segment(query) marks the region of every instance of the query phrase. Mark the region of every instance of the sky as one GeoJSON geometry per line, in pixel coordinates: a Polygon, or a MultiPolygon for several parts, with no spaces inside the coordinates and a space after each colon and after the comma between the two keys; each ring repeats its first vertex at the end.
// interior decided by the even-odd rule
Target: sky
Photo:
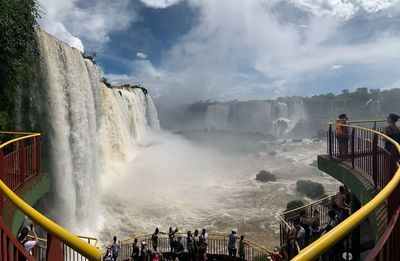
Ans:
{"type": "Polygon", "coordinates": [[[59,38],[72,46],[88,53],[96,52],[96,60],[108,80],[114,84],[126,83],[139,84],[149,89],[152,96],[158,99],[165,99],[175,103],[203,100],[233,100],[264,99],[296,95],[310,95],[330,92],[337,93],[344,89],[353,89],[360,87],[387,89],[400,87],[400,0],[112,0],[40,0],[43,15],[39,23],[42,29],[59,38]]]}

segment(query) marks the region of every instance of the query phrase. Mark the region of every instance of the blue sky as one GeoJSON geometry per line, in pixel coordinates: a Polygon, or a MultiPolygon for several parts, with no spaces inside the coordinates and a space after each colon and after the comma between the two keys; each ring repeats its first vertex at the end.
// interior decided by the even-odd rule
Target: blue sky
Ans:
{"type": "Polygon", "coordinates": [[[46,11],[40,22],[42,28],[71,45],[87,52],[96,51],[98,63],[109,80],[115,83],[141,84],[149,89],[153,96],[175,102],[202,100],[261,99],[293,95],[309,95],[328,92],[339,92],[343,89],[352,89],[362,86],[385,89],[400,87],[400,0],[394,0],[115,0],[111,1],[103,0],[41,0],[46,11]]]}

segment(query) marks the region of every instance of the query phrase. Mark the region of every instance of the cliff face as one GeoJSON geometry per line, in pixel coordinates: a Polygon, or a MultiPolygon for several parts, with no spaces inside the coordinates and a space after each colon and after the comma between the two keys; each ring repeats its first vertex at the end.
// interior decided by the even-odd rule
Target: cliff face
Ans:
{"type": "Polygon", "coordinates": [[[90,230],[96,228],[100,219],[99,211],[101,197],[100,190],[100,182],[102,174],[106,175],[109,167],[113,165],[113,161],[126,160],[132,156],[136,143],[149,131],[159,129],[157,113],[149,95],[140,89],[124,88],[108,88],[101,81],[101,70],[92,61],[83,58],[82,53],[43,31],[37,30],[37,37],[39,62],[29,88],[22,90],[19,94],[19,108],[17,112],[20,128],[26,130],[34,130],[42,133],[43,153],[46,169],[49,174],[51,182],[51,193],[49,198],[53,209],[63,209],[62,213],[52,213],[57,222],[74,231],[78,231],[82,228],[90,230]]]}

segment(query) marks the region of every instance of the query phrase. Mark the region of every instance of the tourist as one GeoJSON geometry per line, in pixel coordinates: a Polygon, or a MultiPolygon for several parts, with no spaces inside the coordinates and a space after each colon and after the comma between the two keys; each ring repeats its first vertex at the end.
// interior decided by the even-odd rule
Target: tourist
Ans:
{"type": "Polygon", "coordinates": [[[270,255],[271,260],[274,261],[280,261],[282,259],[282,255],[277,247],[275,247],[273,253],[271,254],[270,255]]]}
{"type": "Polygon", "coordinates": [[[149,261],[150,258],[148,246],[147,246],[146,242],[143,241],[141,244],[141,261],[149,261]]]}
{"type": "MultiPolygon", "coordinates": [[[[35,231],[35,229],[33,225],[30,225],[30,227],[27,226],[22,229],[17,237],[17,239],[28,253],[31,255],[32,255],[32,249],[37,245],[39,241],[35,231]],[[33,238],[33,240],[28,239],[29,232],[32,232],[33,238]]],[[[21,253],[19,253],[19,260],[26,260],[25,256],[21,253]]]]}
{"type": "Polygon", "coordinates": [[[175,235],[178,231],[178,227],[176,227],[174,231],[171,226],[169,229],[168,237],[169,235],[170,249],[171,249],[170,252],[173,253],[175,248],[175,244],[176,238],[175,240],[175,235]]]}
{"type": "MultiPolygon", "coordinates": [[[[396,115],[397,114],[390,113],[387,118],[387,124],[388,124],[384,129],[383,133],[393,139],[398,142],[400,141],[400,130],[396,123],[399,120],[400,116],[396,115]]],[[[392,148],[392,144],[390,141],[386,140],[385,141],[385,149],[391,152],[392,148]]]]}
{"type": "Polygon", "coordinates": [[[112,250],[112,244],[108,243],[110,244],[107,244],[106,248],[106,252],[104,256],[104,261],[112,261],[114,260],[112,250]]]}
{"type": "Polygon", "coordinates": [[[301,251],[305,246],[305,232],[304,228],[300,225],[300,218],[296,218],[293,223],[293,227],[290,232],[289,238],[292,242],[293,248],[294,246],[296,250],[296,241],[301,251]]]}
{"type": "Polygon", "coordinates": [[[138,243],[138,239],[136,238],[135,237],[134,242],[132,248],[132,252],[131,256],[130,261],[138,261],[139,259],[139,252],[140,252],[139,248],[137,244],[138,243]]]}
{"type": "Polygon", "coordinates": [[[154,233],[152,235],[152,243],[153,249],[156,253],[158,250],[158,240],[159,228],[156,228],[154,233]]]}
{"type": "Polygon", "coordinates": [[[242,235],[241,235],[239,243],[239,255],[240,261],[245,261],[245,244],[244,237],[246,236],[242,235]]]}
{"type": "Polygon", "coordinates": [[[311,221],[307,219],[306,218],[306,212],[304,209],[300,211],[299,215],[300,219],[300,223],[301,227],[303,227],[305,231],[305,236],[304,241],[306,247],[309,243],[310,238],[311,234],[310,225],[311,225],[311,221]]]}
{"type": "Polygon", "coordinates": [[[313,216],[311,220],[311,227],[310,225],[311,231],[311,236],[312,242],[317,240],[319,238],[320,234],[320,212],[316,209],[314,209],[313,212],[313,216]]]}
{"type": "Polygon", "coordinates": [[[187,233],[187,237],[186,242],[187,246],[188,256],[190,260],[194,260],[195,256],[194,255],[194,237],[192,235],[191,231],[188,231],[187,233]]]}
{"type": "Polygon", "coordinates": [[[228,250],[229,256],[236,257],[237,251],[236,242],[238,238],[234,229],[229,236],[228,243],[228,250]]]}
{"type": "Polygon", "coordinates": [[[182,239],[181,237],[178,237],[178,241],[177,239],[175,249],[176,253],[176,257],[177,256],[179,260],[183,260],[184,254],[184,246],[182,242],[181,243],[182,239]]]}
{"type": "Polygon", "coordinates": [[[119,244],[117,241],[117,237],[115,236],[114,235],[112,247],[112,252],[113,260],[116,261],[119,254],[120,245],[119,244]]]}
{"type": "Polygon", "coordinates": [[[194,233],[194,251],[193,255],[196,260],[199,250],[199,231],[196,229],[194,233]]]}
{"type": "Polygon", "coordinates": [[[346,218],[348,217],[349,213],[348,209],[349,207],[346,202],[347,201],[346,196],[346,191],[344,186],[340,186],[338,191],[335,196],[335,204],[339,209],[340,213],[338,215],[339,220],[342,221],[346,218]]]}
{"type": "Polygon", "coordinates": [[[199,260],[207,260],[207,256],[206,258],[207,253],[208,239],[208,235],[205,228],[203,228],[202,231],[201,235],[199,237],[199,260]]]}
{"type": "Polygon", "coordinates": [[[338,143],[339,149],[339,158],[342,159],[346,159],[348,155],[348,150],[349,132],[348,127],[339,125],[337,124],[348,124],[348,119],[346,114],[340,114],[338,120],[336,120],[336,138],[338,143]]]}
{"type": "Polygon", "coordinates": [[[333,210],[329,210],[328,212],[329,220],[328,224],[326,226],[322,231],[322,234],[326,234],[328,232],[338,224],[339,224],[339,220],[335,211],[333,210]]]}

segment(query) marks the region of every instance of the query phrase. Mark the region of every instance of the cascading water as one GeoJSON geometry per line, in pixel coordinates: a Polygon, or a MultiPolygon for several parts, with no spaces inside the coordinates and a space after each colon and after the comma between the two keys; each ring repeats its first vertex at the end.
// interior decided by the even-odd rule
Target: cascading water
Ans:
{"type": "Polygon", "coordinates": [[[212,104],[207,107],[205,118],[205,126],[208,128],[214,128],[218,130],[226,130],[240,132],[258,132],[280,136],[284,135],[292,130],[300,119],[304,119],[305,115],[302,101],[280,102],[267,100],[269,101],[234,101],[223,103],[218,103],[212,104]]]}
{"type": "MultiPolygon", "coordinates": [[[[100,69],[90,61],[82,58],[82,54],[78,50],[71,47],[42,31],[38,31],[39,46],[41,66],[40,71],[43,79],[36,91],[40,95],[33,95],[32,106],[40,108],[36,110],[46,115],[34,115],[33,119],[40,122],[40,128],[45,134],[47,143],[44,147],[49,163],[49,174],[51,178],[51,202],[54,213],[49,213],[62,225],[76,232],[89,232],[97,229],[100,222],[100,201],[101,197],[100,182],[101,173],[107,174],[104,167],[110,165],[113,160],[129,159],[133,154],[135,142],[141,139],[149,129],[160,129],[155,108],[151,98],[140,89],[122,88],[115,88],[111,89],[100,83],[101,73],[100,69]]],[[[37,125],[30,122],[31,126],[37,125]]]]}

